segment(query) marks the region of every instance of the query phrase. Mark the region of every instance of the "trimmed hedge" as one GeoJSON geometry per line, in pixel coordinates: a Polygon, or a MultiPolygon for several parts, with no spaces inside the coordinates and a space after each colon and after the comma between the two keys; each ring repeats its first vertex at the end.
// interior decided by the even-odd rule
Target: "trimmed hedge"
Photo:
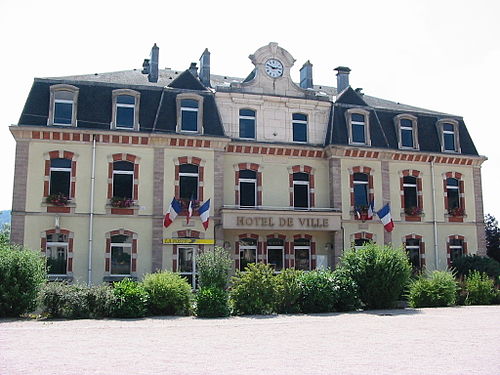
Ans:
{"type": "Polygon", "coordinates": [[[452,272],[448,271],[434,271],[430,274],[423,274],[411,283],[409,290],[408,297],[409,306],[417,308],[420,307],[444,307],[456,304],[458,286],[456,281],[452,272]]]}
{"type": "Polygon", "coordinates": [[[277,296],[276,305],[276,311],[279,313],[298,313],[301,311],[299,302],[301,297],[302,292],[300,280],[304,272],[294,269],[286,269],[277,275],[275,279],[277,296]]]}
{"type": "Polygon", "coordinates": [[[126,278],[113,284],[113,294],[115,298],[115,302],[112,307],[111,314],[113,317],[126,318],[137,318],[146,316],[148,309],[148,303],[149,297],[143,286],[136,282],[126,278]]]}
{"type": "Polygon", "coordinates": [[[196,315],[199,317],[213,318],[218,317],[226,317],[230,315],[230,311],[228,301],[228,292],[223,289],[215,287],[202,287],[196,295],[196,315]]]}
{"type": "Polygon", "coordinates": [[[154,315],[188,315],[191,311],[191,302],[192,294],[191,287],[188,283],[185,278],[181,277],[179,274],[167,271],[155,273],[146,275],[143,282],[143,286],[145,291],[149,296],[148,304],[150,312],[154,315]]]}

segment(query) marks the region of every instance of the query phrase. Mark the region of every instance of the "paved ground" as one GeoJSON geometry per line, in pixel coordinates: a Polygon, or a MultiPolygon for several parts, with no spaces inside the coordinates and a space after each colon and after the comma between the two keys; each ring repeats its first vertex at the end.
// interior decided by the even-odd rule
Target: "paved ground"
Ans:
{"type": "Polygon", "coordinates": [[[266,374],[440,374],[479,374],[500,375],[500,305],[412,310],[385,310],[337,314],[249,317],[238,317],[210,320],[190,318],[153,318],[130,320],[24,321],[20,320],[0,320],[0,375],[101,374],[266,374]]]}

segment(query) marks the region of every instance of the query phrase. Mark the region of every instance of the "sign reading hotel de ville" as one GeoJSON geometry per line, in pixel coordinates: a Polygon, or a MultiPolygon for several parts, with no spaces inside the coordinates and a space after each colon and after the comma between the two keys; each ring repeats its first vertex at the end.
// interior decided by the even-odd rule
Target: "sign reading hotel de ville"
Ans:
{"type": "Polygon", "coordinates": [[[340,213],[324,212],[309,212],[306,214],[298,212],[276,212],[249,211],[242,214],[241,210],[235,211],[223,210],[223,225],[224,229],[241,229],[248,228],[255,229],[274,230],[278,229],[285,230],[300,230],[323,231],[333,231],[340,230],[340,213]]]}

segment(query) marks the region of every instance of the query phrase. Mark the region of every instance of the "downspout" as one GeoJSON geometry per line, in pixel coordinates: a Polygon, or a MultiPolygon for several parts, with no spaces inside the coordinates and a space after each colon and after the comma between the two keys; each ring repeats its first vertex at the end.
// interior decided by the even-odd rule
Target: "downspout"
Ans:
{"type": "Polygon", "coordinates": [[[91,172],[90,200],[89,219],[89,228],[88,251],[88,285],[90,286],[92,283],[92,261],[93,239],[93,230],[94,208],[94,202],[95,180],[95,171],[96,149],[96,137],[97,136],[93,135],[92,151],[91,172]]]}
{"type": "Polygon", "coordinates": [[[436,270],[438,269],[439,265],[438,242],[437,220],[436,219],[436,199],[435,194],[436,192],[435,187],[434,164],[434,157],[432,157],[430,162],[431,172],[432,195],[433,215],[433,222],[434,242],[435,262],[435,266],[436,270]]]}

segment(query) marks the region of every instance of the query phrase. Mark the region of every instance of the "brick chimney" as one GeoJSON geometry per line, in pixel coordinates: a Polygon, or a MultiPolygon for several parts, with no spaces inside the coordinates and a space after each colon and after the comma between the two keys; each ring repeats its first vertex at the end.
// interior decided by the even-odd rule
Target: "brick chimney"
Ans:
{"type": "Polygon", "coordinates": [[[349,86],[349,76],[350,68],[342,66],[340,66],[334,69],[337,71],[337,94],[341,92],[349,86]]]}
{"type": "Polygon", "coordinates": [[[210,80],[210,53],[206,47],[199,60],[200,66],[200,71],[199,75],[201,81],[205,87],[211,87],[210,80]]]}
{"type": "Polygon", "coordinates": [[[313,66],[310,62],[309,59],[302,67],[300,70],[300,87],[304,89],[313,88],[312,67],[313,66]]]}

